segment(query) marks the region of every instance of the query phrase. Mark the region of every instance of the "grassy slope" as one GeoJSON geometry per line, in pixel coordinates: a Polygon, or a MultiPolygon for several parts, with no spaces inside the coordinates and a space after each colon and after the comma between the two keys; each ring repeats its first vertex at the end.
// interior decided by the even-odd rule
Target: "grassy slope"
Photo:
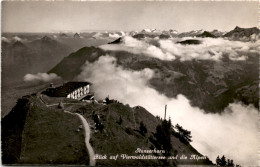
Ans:
{"type": "MultiPolygon", "coordinates": [[[[7,141],[6,145],[9,145],[7,152],[8,153],[12,151],[16,152],[16,157],[15,161],[11,161],[11,163],[28,164],[88,164],[88,156],[85,145],[84,140],[84,134],[82,130],[78,132],[77,130],[81,123],[80,119],[78,117],[65,113],[60,110],[47,108],[42,104],[39,101],[36,97],[29,97],[28,102],[24,105],[28,107],[26,108],[20,105],[20,110],[14,111],[19,114],[21,109],[27,111],[26,120],[23,116],[24,128],[20,129],[19,133],[14,132],[12,133],[2,133],[3,138],[3,142],[7,141]],[[13,142],[9,140],[10,136],[18,136],[16,137],[12,137],[13,139],[20,138],[20,145],[10,145],[13,142]]],[[[16,124],[15,122],[5,123],[4,129],[8,128],[7,124],[16,124]]],[[[13,128],[9,126],[9,130],[13,128]]]]}
{"type": "MultiPolygon", "coordinates": [[[[96,154],[107,155],[107,156],[114,155],[128,154],[133,156],[136,155],[135,150],[139,148],[146,150],[153,149],[154,146],[149,139],[155,132],[156,127],[161,121],[156,118],[142,107],[136,107],[132,108],[126,105],[114,103],[107,105],[94,104],[71,106],[67,107],[73,112],[87,111],[84,116],[92,127],[94,127],[93,114],[99,114],[103,123],[105,127],[103,132],[98,131],[94,133],[91,138],[91,143],[94,149],[96,154]],[[142,136],[139,131],[139,127],[142,120],[148,131],[146,135],[142,136]],[[118,122],[120,118],[120,115],[123,121],[120,126],[118,122]]],[[[141,165],[146,166],[163,165],[163,161],[147,160],[126,160],[118,159],[117,161],[111,160],[97,160],[97,165],[141,165]]],[[[180,155],[184,154],[188,156],[188,157],[192,154],[200,155],[192,146],[184,144],[180,141],[174,136],[171,137],[173,147],[172,154],[176,153],[180,155]]],[[[196,161],[178,160],[178,162],[174,161],[170,161],[170,165],[178,164],[205,164],[205,161],[196,161]]]]}

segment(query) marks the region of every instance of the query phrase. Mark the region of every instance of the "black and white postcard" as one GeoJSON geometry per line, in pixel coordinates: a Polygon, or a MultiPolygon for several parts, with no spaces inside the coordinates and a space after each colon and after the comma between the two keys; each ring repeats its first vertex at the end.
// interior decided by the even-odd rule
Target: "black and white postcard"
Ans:
{"type": "Polygon", "coordinates": [[[259,21],[259,1],[115,1],[1,1],[1,165],[37,165],[130,166],[208,166],[255,167],[259,166],[258,147],[259,143],[258,130],[260,36],[259,21]]]}

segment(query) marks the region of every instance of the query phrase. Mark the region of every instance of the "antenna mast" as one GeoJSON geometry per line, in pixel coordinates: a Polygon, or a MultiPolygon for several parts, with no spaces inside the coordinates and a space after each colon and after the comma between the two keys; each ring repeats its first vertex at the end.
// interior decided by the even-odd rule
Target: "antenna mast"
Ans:
{"type": "Polygon", "coordinates": [[[167,109],[167,105],[165,105],[165,111],[164,120],[166,120],[166,115],[167,109]]]}

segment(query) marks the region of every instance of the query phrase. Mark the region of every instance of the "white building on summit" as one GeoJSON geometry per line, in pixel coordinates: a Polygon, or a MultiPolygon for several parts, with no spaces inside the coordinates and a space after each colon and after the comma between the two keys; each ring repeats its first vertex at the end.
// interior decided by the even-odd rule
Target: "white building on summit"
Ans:
{"type": "Polygon", "coordinates": [[[77,99],[83,96],[84,95],[90,94],[89,93],[89,85],[87,85],[82,87],[81,87],[75,90],[67,95],[67,98],[77,99]]]}
{"type": "Polygon", "coordinates": [[[45,93],[46,94],[49,96],[56,97],[66,97],[68,98],[80,100],[85,99],[90,99],[94,98],[94,96],[91,92],[90,94],[90,87],[91,83],[87,82],[68,82],[62,85],[63,86],[53,88],[53,87],[47,89],[45,93]]]}

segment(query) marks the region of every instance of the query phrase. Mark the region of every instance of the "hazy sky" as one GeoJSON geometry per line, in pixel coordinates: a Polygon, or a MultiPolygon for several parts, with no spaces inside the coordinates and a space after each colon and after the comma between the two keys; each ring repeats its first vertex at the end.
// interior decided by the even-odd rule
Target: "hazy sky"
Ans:
{"type": "Polygon", "coordinates": [[[180,32],[199,29],[210,30],[217,29],[227,31],[234,29],[235,26],[248,27],[258,26],[258,1],[248,2],[219,2],[215,1],[211,2],[168,2],[143,2],[145,1],[139,2],[84,2],[40,2],[35,1],[33,2],[2,2],[2,32],[41,32],[64,31],[106,30],[140,30],[146,28],[154,28],[163,30],[174,29],[178,30],[180,32]]]}

